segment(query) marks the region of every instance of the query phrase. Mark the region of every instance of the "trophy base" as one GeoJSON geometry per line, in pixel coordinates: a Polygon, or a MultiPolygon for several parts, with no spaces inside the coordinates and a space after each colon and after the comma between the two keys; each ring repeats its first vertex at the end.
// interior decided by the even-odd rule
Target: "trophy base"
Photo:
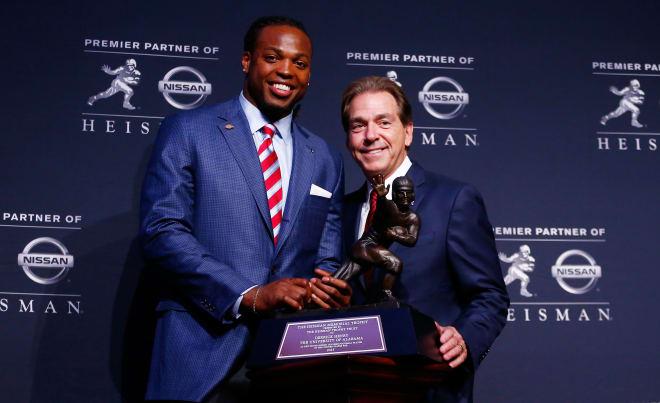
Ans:
{"type": "Polygon", "coordinates": [[[272,318],[262,320],[247,362],[247,368],[253,369],[330,356],[363,354],[396,359],[397,361],[444,362],[439,351],[439,336],[433,319],[402,302],[394,300],[365,305],[331,309],[306,310],[294,313],[281,313],[272,318]]]}

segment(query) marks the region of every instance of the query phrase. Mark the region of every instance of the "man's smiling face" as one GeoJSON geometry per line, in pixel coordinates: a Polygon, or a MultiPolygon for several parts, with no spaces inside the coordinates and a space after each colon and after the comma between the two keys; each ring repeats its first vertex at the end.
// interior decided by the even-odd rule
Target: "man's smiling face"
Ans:
{"type": "Polygon", "coordinates": [[[347,140],[347,147],[367,178],[371,178],[378,174],[382,174],[385,178],[389,177],[404,160],[407,154],[406,148],[412,143],[413,123],[411,122],[404,126],[399,117],[399,109],[395,99],[390,93],[383,91],[377,92],[366,92],[356,96],[351,102],[349,108],[349,118],[347,140]]]}
{"type": "Polygon", "coordinates": [[[312,51],[311,42],[308,36],[297,28],[286,25],[265,26],[261,31],[257,39],[253,50],[244,52],[242,59],[242,66],[247,75],[244,87],[244,94],[247,100],[259,108],[265,116],[274,121],[278,120],[290,113],[293,107],[305,94],[310,78],[310,68],[312,51]]]}

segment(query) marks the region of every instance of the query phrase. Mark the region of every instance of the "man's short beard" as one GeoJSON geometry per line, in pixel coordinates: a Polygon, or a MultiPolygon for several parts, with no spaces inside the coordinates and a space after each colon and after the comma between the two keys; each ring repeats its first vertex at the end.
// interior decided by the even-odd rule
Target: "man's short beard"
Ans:
{"type": "Polygon", "coordinates": [[[264,104],[259,107],[260,111],[268,118],[274,122],[286,116],[292,111],[293,105],[289,106],[288,108],[284,108],[272,105],[264,104]]]}

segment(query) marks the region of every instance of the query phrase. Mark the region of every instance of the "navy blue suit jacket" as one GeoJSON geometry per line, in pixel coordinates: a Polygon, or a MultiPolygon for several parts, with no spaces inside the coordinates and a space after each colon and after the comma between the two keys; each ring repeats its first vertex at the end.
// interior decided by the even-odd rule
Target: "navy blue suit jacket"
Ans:
{"type": "Polygon", "coordinates": [[[254,285],[262,285],[283,277],[311,277],[316,266],[333,272],[338,267],[341,251],[341,207],[343,196],[343,163],[339,154],[331,150],[323,140],[293,122],[293,164],[278,244],[274,247],[271,221],[263,177],[255,145],[239,101],[235,100],[169,116],[162,122],[143,184],[141,204],[141,233],[145,258],[154,266],[163,282],[147,395],[147,399],[200,400],[239,365],[251,338],[251,330],[245,316],[235,320],[226,315],[242,292],[254,285]],[[312,183],[332,193],[330,198],[309,194],[312,183]]]}
{"type": "MultiPolygon", "coordinates": [[[[473,187],[424,170],[419,164],[414,162],[407,175],[414,182],[415,200],[412,208],[420,217],[422,222],[417,244],[413,248],[394,243],[389,249],[403,260],[403,272],[393,288],[393,294],[432,318],[442,326],[454,326],[463,337],[468,347],[469,356],[465,363],[455,371],[453,378],[447,385],[434,391],[433,401],[472,401],[473,373],[488,352],[491,345],[505,324],[509,299],[503,280],[492,231],[481,196],[473,187]]],[[[346,251],[356,238],[360,206],[367,199],[366,183],[362,188],[346,196],[344,204],[344,235],[346,251]]],[[[366,296],[361,278],[359,284],[355,284],[352,304],[365,303],[366,296]]],[[[377,268],[374,273],[374,279],[377,285],[382,280],[383,272],[377,268]]]]}

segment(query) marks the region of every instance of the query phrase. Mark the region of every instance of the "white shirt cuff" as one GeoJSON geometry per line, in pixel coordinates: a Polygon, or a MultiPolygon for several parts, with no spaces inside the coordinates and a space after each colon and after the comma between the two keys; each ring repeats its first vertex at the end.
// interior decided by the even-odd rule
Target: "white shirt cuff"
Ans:
{"type": "Polygon", "coordinates": [[[255,285],[251,287],[242,292],[234,304],[231,311],[229,314],[230,318],[234,319],[235,320],[241,317],[241,314],[239,313],[239,309],[244,295],[252,289],[258,286],[256,285],[255,285]]]}

